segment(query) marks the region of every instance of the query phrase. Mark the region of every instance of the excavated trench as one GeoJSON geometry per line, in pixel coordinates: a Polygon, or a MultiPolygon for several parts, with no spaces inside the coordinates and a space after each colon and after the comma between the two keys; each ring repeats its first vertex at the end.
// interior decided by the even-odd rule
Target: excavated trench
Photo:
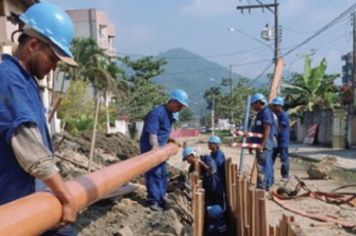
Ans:
{"type": "MultiPolygon", "coordinates": [[[[171,209],[161,212],[156,212],[152,211],[147,207],[145,199],[146,193],[142,176],[135,179],[115,194],[109,198],[98,201],[81,212],[74,227],[79,236],[91,236],[95,235],[108,236],[114,235],[119,236],[128,236],[145,235],[149,236],[170,235],[192,235],[192,227],[191,229],[192,217],[190,211],[190,190],[187,183],[187,177],[186,173],[169,165],[169,180],[167,200],[171,209]]],[[[78,137],[73,137],[67,134],[63,134],[55,136],[55,144],[57,160],[56,162],[63,177],[68,180],[87,173],[88,159],[90,148],[90,141],[91,137],[90,133],[83,133],[78,137]]],[[[94,171],[108,165],[128,159],[140,153],[137,144],[123,135],[117,134],[111,135],[97,134],[97,139],[93,166],[94,171]]]]}

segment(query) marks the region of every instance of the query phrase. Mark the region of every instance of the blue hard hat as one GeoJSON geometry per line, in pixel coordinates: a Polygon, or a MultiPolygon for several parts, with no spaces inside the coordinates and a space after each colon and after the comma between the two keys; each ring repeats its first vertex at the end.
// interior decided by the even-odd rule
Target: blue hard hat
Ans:
{"type": "Polygon", "coordinates": [[[194,154],[194,151],[192,147],[185,147],[183,150],[182,154],[183,158],[183,161],[185,161],[190,154],[194,154]]]}
{"type": "Polygon", "coordinates": [[[211,206],[207,206],[206,211],[207,209],[207,212],[210,216],[214,218],[218,218],[223,217],[224,211],[220,205],[209,205],[211,206]]]}
{"type": "Polygon", "coordinates": [[[221,140],[220,137],[216,136],[210,136],[208,140],[208,143],[221,144],[221,140]]]}
{"type": "Polygon", "coordinates": [[[267,102],[267,101],[264,95],[260,93],[255,93],[257,94],[254,94],[251,98],[250,104],[253,104],[259,101],[260,101],[266,104],[267,102]]]}
{"type": "MultiPolygon", "coordinates": [[[[19,18],[24,24],[24,33],[35,32],[47,40],[51,43],[51,47],[59,58],[65,62],[72,65],[76,65],[73,59],[73,55],[70,49],[71,43],[73,39],[74,35],[74,27],[73,23],[71,19],[65,11],[53,4],[40,2],[35,4],[28,8],[25,12],[21,14],[19,18]]],[[[33,35],[29,34],[31,36],[35,36],[33,35]]]]}
{"type": "Polygon", "coordinates": [[[179,121],[179,112],[174,112],[173,114],[172,112],[173,118],[175,121],[179,121]]]}
{"type": "Polygon", "coordinates": [[[170,98],[171,100],[175,100],[178,101],[178,102],[186,107],[188,107],[188,96],[186,92],[180,89],[177,89],[175,90],[171,93],[170,98]]]}
{"type": "Polygon", "coordinates": [[[283,106],[284,104],[284,99],[281,97],[278,96],[274,98],[271,103],[274,105],[278,105],[283,106]]]}

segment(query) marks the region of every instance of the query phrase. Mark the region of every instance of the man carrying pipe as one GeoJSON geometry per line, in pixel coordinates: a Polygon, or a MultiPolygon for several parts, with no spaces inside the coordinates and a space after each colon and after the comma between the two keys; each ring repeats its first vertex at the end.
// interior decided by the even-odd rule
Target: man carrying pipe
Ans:
{"type": "MultiPolygon", "coordinates": [[[[0,165],[0,204],[4,204],[31,194],[38,190],[38,180],[48,186],[63,205],[62,226],[75,221],[77,213],[75,203],[62,178],[56,170],[53,157],[53,147],[47,127],[44,107],[41,100],[37,80],[41,80],[52,70],[56,69],[59,60],[76,67],[70,48],[74,33],[74,26],[69,16],[61,9],[54,5],[47,3],[36,3],[19,16],[19,20],[23,28],[16,32],[21,33],[18,39],[19,44],[13,56],[3,54],[0,66],[0,147],[1,152],[0,165]]],[[[72,226],[68,225],[59,229],[46,232],[42,235],[75,235],[72,226]]]]}
{"type": "MultiPolygon", "coordinates": [[[[188,96],[184,90],[176,89],[171,94],[168,102],[151,110],[146,116],[144,120],[144,125],[140,141],[140,146],[141,154],[164,145],[169,141],[169,137],[172,129],[172,124],[177,120],[176,114],[186,107],[188,107],[188,96]]],[[[164,162],[145,173],[145,179],[147,191],[147,200],[151,209],[155,211],[160,211],[167,208],[167,204],[165,198],[167,188],[168,180],[167,164],[164,162]]]]}
{"type": "MultiPolygon", "coordinates": [[[[256,148],[257,179],[257,188],[269,191],[268,190],[273,184],[272,152],[274,145],[274,122],[272,112],[267,105],[267,101],[264,95],[260,93],[257,93],[252,96],[251,101],[251,105],[254,111],[258,112],[257,113],[252,130],[254,132],[263,134],[262,139],[256,138],[250,138],[249,142],[257,143],[261,145],[256,148]]],[[[250,149],[250,153],[253,151],[250,149]]]]}
{"type": "Polygon", "coordinates": [[[218,202],[215,204],[220,204],[223,208],[226,202],[226,190],[225,169],[225,156],[221,149],[220,150],[221,141],[220,137],[214,135],[209,137],[208,142],[208,147],[211,152],[210,154],[216,165],[217,169],[217,174],[221,180],[222,182],[222,186],[221,186],[223,190],[222,194],[218,195],[216,201],[218,202]]]}
{"type": "Polygon", "coordinates": [[[272,157],[273,163],[273,165],[278,155],[279,154],[281,161],[281,169],[282,183],[286,183],[288,182],[289,174],[289,158],[288,154],[289,138],[289,117],[288,113],[284,111],[282,107],[284,106],[284,101],[282,97],[277,96],[273,99],[271,103],[273,112],[275,113],[278,119],[277,138],[277,147],[274,148],[272,157]]]}
{"type": "Polygon", "coordinates": [[[187,161],[190,165],[188,172],[189,174],[195,170],[195,162],[199,162],[198,163],[201,169],[201,174],[203,182],[203,187],[205,190],[205,206],[214,205],[218,205],[224,208],[224,203],[221,197],[224,193],[224,187],[223,180],[219,175],[217,171],[217,166],[213,158],[209,155],[204,155],[199,157],[195,151],[190,147],[185,147],[182,151],[183,161],[187,161]]]}

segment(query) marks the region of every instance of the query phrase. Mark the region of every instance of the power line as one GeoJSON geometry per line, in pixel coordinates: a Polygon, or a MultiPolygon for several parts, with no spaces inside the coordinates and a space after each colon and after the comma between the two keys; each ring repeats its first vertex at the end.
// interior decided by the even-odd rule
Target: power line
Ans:
{"type": "Polygon", "coordinates": [[[248,86],[250,87],[255,83],[273,66],[273,62],[271,63],[269,63],[256,78],[251,81],[248,86]]]}
{"type": "MultiPolygon", "coordinates": [[[[343,30],[348,24],[348,17],[344,17],[343,19],[333,25],[333,27],[339,26],[338,28],[334,29],[327,29],[323,35],[318,37],[318,40],[313,44],[319,44],[324,41],[329,41],[330,39],[330,37],[334,37],[335,34],[338,34],[338,31],[343,30]]],[[[293,47],[291,46],[285,48],[290,49],[293,47]]],[[[288,40],[293,42],[291,43],[294,44],[293,38],[292,40],[288,40]]],[[[315,34],[318,31],[314,31],[315,34]]]]}
{"type": "Polygon", "coordinates": [[[339,15],[326,25],[320,29],[315,33],[311,36],[306,39],[282,55],[282,56],[286,56],[307,43],[325,31],[334,25],[338,22],[344,17],[348,15],[350,13],[356,8],[356,4],[353,4],[353,5],[339,15]]]}
{"type": "Polygon", "coordinates": [[[312,21],[312,19],[310,19],[310,16],[316,16],[321,10],[323,8],[328,4],[328,1],[322,0],[317,0],[313,2],[312,2],[311,6],[307,8],[305,12],[295,19],[299,19],[293,23],[293,28],[299,28],[299,26],[304,25],[305,22],[312,21]]]}

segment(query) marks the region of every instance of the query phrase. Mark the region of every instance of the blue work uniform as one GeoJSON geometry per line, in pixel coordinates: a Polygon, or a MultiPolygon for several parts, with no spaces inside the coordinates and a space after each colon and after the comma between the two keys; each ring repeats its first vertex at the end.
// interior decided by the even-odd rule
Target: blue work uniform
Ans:
{"type": "MultiPolygon", "coordinates": [[[[146,116],[144,120],[144,125],[142,133],[140,140],[140,146],[141,154],[150,151],[152,147],[149,141],[150,134],[154,134],[157,135],[158,142],[159,146],[163,146],[167,143],[172,129],[172,125],[175,120],[173,116],[172,112],[168,111],[165,105],[162,105],[155,108],[149,112],[146,116]]],[[[145,179],[147,191],[147,200],[150,205],[157,204],[162,207],[164,207],[165,202],[164,198],[167,190],[168,178],[167,166],[166,161],[153,168],[145,173],[145,179]]]]}
{"type": "MultiPolygon", "coordinates": [[[[222,190],[221,199],[220,201],[226,202],[226,189],[225,170],[225,156],[223,152],[222,152],[220,148],[218,148],[218,149],[212,152],[211,151],[211,156],[215,163],[216,165],[218,178],[222,180],[222,186],[221,184],[222,190]]],[[[223,205],[222,207],[224,207],[223,205]]]]}
{"type": "MultiPolygon", "coordinates": [[[[275,145],[274,140],[275,124],[273,118],[272,112],[266,105],[262,110],[257,113],[254,124],[252,128],[252,132],[260,133],[264,133],[264,124],[270,125],[270,131],[269,136],[266,141],[264,145],[262,153],[256,153],[257,169],[258,173],[257,182],[257,188],[264,189],[269,189],[272,185],[273,180],[272,151],[275,145]]],[[[253,138],[253,143],[261,144],[262,140],[257,138],[253,138]]]]}
{"type": "MultiPolygon", "coordinates": [[[[0,148],[1,152],[0,157],[0,205],[26,196],[36,191],[35,178],[27,173],[18,163],[11,145],[11,140],[17,128],[24,124],[32,124],[36,125],[40,132],[43,144],[53,153],[53,148],[47,126],[45,114],[46,111],[41,100],[38,86],[34,77],[29,72],[25,71],[19,63],[18,59],[7,54],[3,54],[0,66],[0,148]]],[[[45,235],[75,235],[71,227],[67,226],[55,231],[45,233],[45,235]]]]}
{"type": "Polygon", "coordinates": [[[281,174],[282,178],[288,178],[289,176],[289,158],[288,151],[290,135],[289,132],[289,116],[287,112],[283,111],[276,113],[276,114],[278,118],[277,141],[277,146],[273,151],[273,161],[274,163],[279,153],[281,160],[281,174]]]}
{"type": "Polygon", "coordinates": [[[204,236],[228,236],[228,229],[225,218],[223,217],[217,219],[215,218],[211,220],[208,219],[206,223],[206,227],[205,231],[204,236]]]}
{"type": "Polygon", "coordinates": [[[201,159],[207,166],[209,166],[212,173],[212,175],[206,172],[202,168],[202,172],[203,186],[205,190],[205,204],[206,206],[211,205],[220,205],[224,210],[225,204],[224,194],[225,190],[224,185],[224,180],[219,173],[218,168],[216,163],[210,155],[205,155],[201,157],[201,159]]]}

